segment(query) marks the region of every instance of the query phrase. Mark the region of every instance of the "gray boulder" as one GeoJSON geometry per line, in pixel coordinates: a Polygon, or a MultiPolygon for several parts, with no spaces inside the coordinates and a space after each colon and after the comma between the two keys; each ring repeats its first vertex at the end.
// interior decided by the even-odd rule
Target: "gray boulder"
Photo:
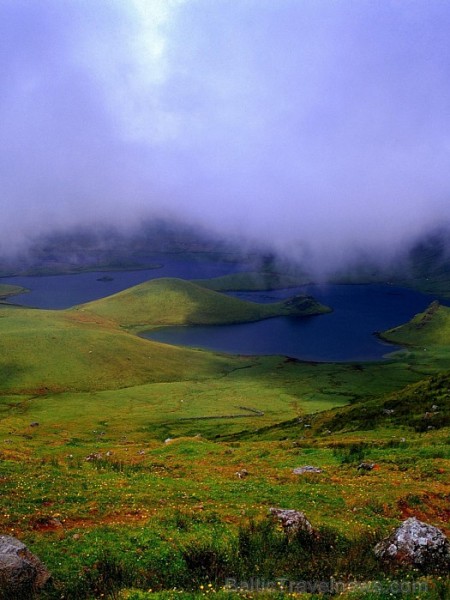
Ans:
{"type": "Polygon", "coordinates": [[[25,545],[17,539],[13,537],[5,535],[0,535],[0,598],[7,599],[13,599],[29,598],[33,597],[34,593],[42,589],[45,584],[50,577],[50,573],[39,559],[29,551],[25,545]]]}
{"type": "Polygon", "coordinates": [[[374,550],[376,556],[389,563],[417,567],[425,571],[438,571],[450,568],[450,544],[444,532],[413,517],[406,520],[387,538],[377,544],[374,550]]]}
{"type": "Polygon", "coordinates": [[[289,536],[294,535],[300,531],[306,532],[311,535],[315,533],[313,528],[303,512],[290,509],[270,508],[268,512],[280,522],[285,533],[289,536]]]}
{"type": "Polygon", "coordinates": [[[376,463],[363,462],[358,465],[357,470],[368,471],[370,471],[374,469],[376,465],[374,464],[376,463]]]}
{"type": "Polygon", "coordinates": [[[299,475],[307,473],[321,473],[323,469],[309,465],[304,465],[306,466],[298,467],[293,469],[293,473],[299,475]]]}

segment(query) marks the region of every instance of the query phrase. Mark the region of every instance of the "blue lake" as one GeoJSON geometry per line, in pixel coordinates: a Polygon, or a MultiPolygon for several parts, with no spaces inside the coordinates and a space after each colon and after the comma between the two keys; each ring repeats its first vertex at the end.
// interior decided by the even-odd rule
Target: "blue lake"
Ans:
{"type": "MultiPolygon", "coordinates": [[[[269,292],[251,292],[230,294],[243,299],[262,303],[273,302],[297,294],[309,294],[335,310],[329,314],[304,318],[283,317],[239,325],[167,328],[144,334],[147,338],[166,343],[200,348],[236,354],[255,355],[276,354],[309,361],[357,361],[378,360],[398,347],[381,342],[374,334],[407,321],[427,307],[436,297],[386,284],[364,285],[330,285],[316,285],[269,292]]],[[[55,276],[3,278],[1,281],[30,289],[29,293],[12,297],[13,302],[27,306],[50,309],[62,309],[109,295],[151,279],[162,277],[178,277],[190,279],[215,277],[249,269],[246,265],[224,262],[179,260],[162,255],[154,259],[162,268],[133,271],[99,272],[55,276]],[[112,281],[98,281],[106,275],[112,281]]]]}
{"type": "Polygon", "coordinates": [[[21,286],[29,290],[28,293],[15,296],[10,301],[25,306],[50,309],[64,309],[79,304],[95,300],[118,292],[151,279],[166,277],[177,277],[187,279],[211,278],[248,269],[245,265],[225,262],[201,260],[179,260],[157,255],[152,257],[152,262],[162,266],[159,268],[127,271],[93,272],[65,275],[2,278],[0,282],[21,286]],[[98,281],[106,276],[110,281],[98,281]]]}
{"type": "Polygon", "coordinates": [[[308,361],[335,361],[339,362],[379,360],[388,353],[399,348],[383,342],[373,334],[408,321],[417,313],[423,311],[435,298],[418,292],[385,284],[373,285],[342,285],[310,286],[273,292],[257,292],[232,294],[242,299],[260,302],[273,302],[297,293],[311,294],[318,300],[334,309],[332,313],[308,318],[279,317],[253,323],[219,326],[176,327],[162,329],[144,334],[147,338],[166,343],[246,355],[260,355],[277,354],[308,361]]]}

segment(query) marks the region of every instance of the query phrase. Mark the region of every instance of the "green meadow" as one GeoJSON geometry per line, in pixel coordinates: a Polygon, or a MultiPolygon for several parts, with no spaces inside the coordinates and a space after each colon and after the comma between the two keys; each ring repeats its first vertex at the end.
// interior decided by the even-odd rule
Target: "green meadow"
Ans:
{"type": "Polygon", "coordinates": [[[0,307],[0,509],[2,532],[21,538],[49,567],[53,577],[40,598],[151,600],[178,598],[186,600],[214,595],[218,600],[233,598],[326,598],[326,592],[278,587],[273,591],[227,589],[226,581],[272,580],[340,581],[342,598],[371,600],[392,597],[390,583],[400,580],[423,585],[396,597],[443,599],[450,594],[449,580],[441,573],[387,568],[375,559],[372,547],[408,516],[415,516],[449,533],[450,309],[434,304],[412,321],[382,334],[390,341],[406,347],[382,362],[350,364],[310,363],[280,357],[240,357],[170,346],[140,338],[137,333],[161,326],[244,322],[288,314],[318,316],[328,310],[307,296],[265,306],[223,296],[213,289],[245,289],[246,280],[192,283],[175,279],[157,279],[103,299],[61,311],[27,309],[5,304],[0,307]],[[268,515],[271,506],[303,510],[319,535],[314,542],[299,538],[290,542],[268,515]],[[293,468],[313,464],[323,472],[295,476],[293,468]],[[362,473],[357,467],[362,460],[377,463],[374,470],[362,473]],[[370,580],[384,583],[378,591],[366,586],[370,580]],[[245,468],[247,476],[236,475],[245,468]]]}

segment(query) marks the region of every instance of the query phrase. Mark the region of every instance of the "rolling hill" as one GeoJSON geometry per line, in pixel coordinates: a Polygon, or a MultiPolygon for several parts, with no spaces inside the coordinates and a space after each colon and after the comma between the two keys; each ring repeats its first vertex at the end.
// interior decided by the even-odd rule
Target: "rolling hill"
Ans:
{"type": "Polygon", "coordinates": [[[73,310],[100,316],[128,329],[138,331],[161,326],[180,325],[226,324],[258,320],[278,316],[306,316],[322,314],[331,310],[308,296],[298,296],[282,302],[267,304],[260,304],[239,300],[202,287],[188,281],[172,278],[162,278],[143,283],[108,297],[75,307],[73,310]]]}

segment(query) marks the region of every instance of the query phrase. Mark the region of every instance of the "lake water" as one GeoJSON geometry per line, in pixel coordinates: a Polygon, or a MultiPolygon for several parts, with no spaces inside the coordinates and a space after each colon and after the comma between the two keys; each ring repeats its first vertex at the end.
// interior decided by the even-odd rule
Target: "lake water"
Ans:
{"type": "Polygon", "coordinates": [[[374,334],[410,320],[415,314],[424,310],[434,298],[411,290],[387,285],[344,285],[310,286],[273,292],[257,292],[232,294],[243,299],[261,302],[273,302],[297,293],[311,294],[322,303],[332,307],[334,311],[328,314],[306,318],[284,317],[268,319],[260,322],[221,326],[172,327],[145,334],[146,338],[171,344],[202,348],[236,354],[259,355],[277,354],[308,361],[335,361],[339,362],[379,360],[399,347],[382,342],[374,334]]]}
{"type": "MultiPolygon", "coordinates": [[[[374,334],[407,321],[427,307],[436,298],[418,292],[385,284],[375,285],[342,285],[308,286],[270,292],[251,292],[230,294],[243,299],[258,302],[273,302],[300,293],[313,295],[316,299],[334,309],[330,314],[304,318],[282,317],[238,325],[168,328],[145,334],[144,337],[166,343],[196,347],[236,354],[253,355],[278,354],[309,361],[354,361],[377,360],[398,347],[381,342],[374,334]]],[[[161,256],[153,262],[162,264],[162,268],[136,271],[98,272],[55,276],[2,278],[2,282],[27,287],[31,292],[11,298],[13,302],[27,306],[50,309],[62,309],[109,295],[151,279],[162,277],[178,277],[190,279],[215,277],[239,271],[248,270],[248,266],[224,262],[178,260],[161,256]],[[112,281],[97,281],[104,276],[111,277],[112,281]]]]}
{"type": "Polygon", "coordinates": [[[152,263],[161,265],[161,268],[143,270],[100,272],[90,272],[77,274],[45,276],[0,278],[0,282],[24,287],[30,291],[25,294],[18,295],[11,298],[11,302],[30,307],[50,309],[64,309],[79,304],[91,301],[110,295],[152,279],[164,277],[176,277],[188,279],[212,278],[248,269],[245,265],[227,262],[200,260],[180,260],[169,258],[165,255],[152,257],[152,263]],[[112,280],[98,281],[106,277],[112,280]]]}

